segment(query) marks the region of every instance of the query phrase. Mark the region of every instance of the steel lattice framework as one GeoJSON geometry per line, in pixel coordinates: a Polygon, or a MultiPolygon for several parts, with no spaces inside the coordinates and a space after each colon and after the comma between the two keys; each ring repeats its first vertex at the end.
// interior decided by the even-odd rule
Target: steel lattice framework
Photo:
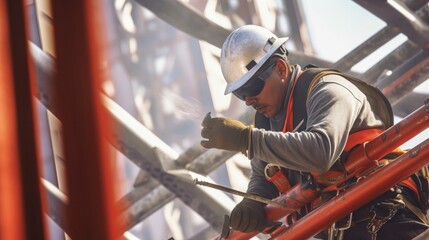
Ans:
{"type": "MultiPolygon", "coordinates": [[[[143,0],[127,1],[110,1],[106,8],[110,14],[111,29],[108,41],[111,57],[107,63],[118,79],[110,79],[116,90],[115,94],[104,96],[106,108],[117,131],[116,138],[109,143],[139,170],[131,189],[118,201],[129,230],[143,222],[155,212],[174,200],[178,199],[208,223],[199,233],[185,229],[184,236],[189,239],[207,239],[220,231],[224,218],[234,206],[234,201],[226,194],[195,186],[191,181],[193,177],[205,178],[228,163],[234,161],[245,177],[249,175],[249,168],[239,166],[240,160],[230,160],[239,157],[233,152],[202,148],[199,144],[199,121],[202,111],[212,111],[236,117],[247,123],[252,123],[253,112],[242,108],[235,99],[217,99],[212,92],[220,78],[208,68],[218,61],[221,44],[232,29],[245,24],[269,25],[278,35],[289,35],[293,44],[289,57],[296,63],[304,65],[310,63],[321,66],[332,67],[351,74],[376,86],[386,95],[393,107],[396,116],[405,117],[422,105],[428,94],[413,92],[414,88],[429,79],[429,3],[425,0],[394,0],[390,1],[354,0],[355,3],[383,21],[386,25],[337,61],[333,62],[318,58],[309,39],[309,30],[306,24],[306,18],[299,0],[271,1],[264,3],[258,1],[224,1],[196,1],[143,0]],[[353,72],[351,68],[400,34],[405,35],[408,39],[363,73],[353,72]],[[128,6],[134,6],[128,17],[135,21],[131,28],[122,17],[128,6]],[[183,109],[169,109],[166,98],[185,104],[183,109]],[[262,9],[268,9],[272,20],[263,19],[262,9]],[[193,115],[187,119],[181,113],[193,115]],[[134,100],[140,96],[140,102],[134,100]],[[123,2],[120,6],[113,4],[123,2]]],[[[41,44],[32,42],[30,47],[37,71],[37,97],[43,107],[55,116],[60,112],[55,103],[59,97],[55,92],[57,82],[52,80],[56,69],[56,59],[42,50],[41,44]]],[[[62,209],[67,207],[67,197],[57,190],[61,188],[57,180],[48,179],[45,183],[48,195],[48,214],[65,232],[69,231],[62,209]]],[[[55,156],[46,161],[54,164],[55,156]]],[[[219,175],[228,176],[227,169],[219,175]]],[[[230,184],[228,179],[222,184],[230,184]]]]}

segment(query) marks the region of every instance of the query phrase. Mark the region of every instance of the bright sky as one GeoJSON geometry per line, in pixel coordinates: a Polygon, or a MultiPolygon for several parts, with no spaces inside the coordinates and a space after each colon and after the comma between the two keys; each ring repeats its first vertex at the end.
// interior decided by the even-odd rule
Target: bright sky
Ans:
{"type": "MultiPolygon", "coordinates": [[[[302,3],[307,21],[311,39],[317,56],[324,59],[334,62],[341,58],[350,51],[381,29],[387,25],[384,22],[367,11],[352,1],[336,0],[303,0],[302,3]]],[[[404,35],[400,34],[395,38],[353,67],[354,71],[361,72],[365,71],[395,48],[408,39],[404,35]]],[[[411,148],[429,137],[429,128],[402,146],[405,148],[411,148]]],[[[424,93],[429,93],[429,79],[418,87],[413,91],[424,93]]],[[[395,123],[402,119],[395,117],[395,123]]]]}
{"type": "Polygon", "coordinates": [[[303,0],[302,3],[304,10],[313,45],[319,57],[335,62],[371,36],[376,32],[384,27],[386,24],[352,1],[336,0],[303,0]]]}

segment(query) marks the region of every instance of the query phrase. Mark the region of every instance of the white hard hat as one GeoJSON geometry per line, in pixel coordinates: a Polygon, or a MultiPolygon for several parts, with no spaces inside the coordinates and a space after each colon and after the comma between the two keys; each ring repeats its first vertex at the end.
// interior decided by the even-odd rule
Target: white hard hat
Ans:
{"type": "Polygon", "coordinates": [[[245,84],[276,51],[280,47],[288,40],[288,37],[283,38],[279,38],[268,30],[262,27],[254,25],[245,25],[233,31],[227,38],[223,44],[221,51],[221,56],[220,61],[222,72],[227,83],[227,86],[225,90],[225,95],[230,93],[236,90],[245,84]]]}

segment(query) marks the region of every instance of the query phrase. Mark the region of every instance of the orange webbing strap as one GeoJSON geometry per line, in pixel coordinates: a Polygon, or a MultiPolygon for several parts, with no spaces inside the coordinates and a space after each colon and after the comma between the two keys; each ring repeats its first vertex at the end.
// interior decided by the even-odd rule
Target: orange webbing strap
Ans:
{"type": "Polygon", "coordinates": [[[371,129],[367,129],[356,132],[349,135],[344,150],[345,151],[347,152],[357,145],[362,144],[371,140],[378,136],[378,135],[382,133],[382,130],[377,128],[369,128],[371,129]]]}
{"type": "Polygon", "coordinates": [[[285,193],[288,189],[289,190],[291,186],[289,181],[279,166],[271,164],[267,164],[264,170],[266,180],[273,183],[281,194],[285,193]]]}
{"type": "Polygon", "coordinates": [[[303,72],[301,72],[297,79],[293,84],[291,93],[289,97],[287,107],[285,120],[282,132],[292,132],[294,128],[293,123],[293,118],[294,120],[293,113],[293,97],[295,89],[295,88],[297,85],[297,83],[301,76],[303,72]]]}
{"type": "Polygon", "coordinates": [[[293,83],[292,89],[288,100],[286,112],[285,122],[283,128],[283,132],[292,132],[299,129],[300,126],[300,122],[306,121],[307,116],[306,113],[306,107],[305,105],[309,94],[314,86],[320,79],[321,73],[314,74],[321,70],[318,68],[311,68],[305,70],[301,72],[293,83]]]}

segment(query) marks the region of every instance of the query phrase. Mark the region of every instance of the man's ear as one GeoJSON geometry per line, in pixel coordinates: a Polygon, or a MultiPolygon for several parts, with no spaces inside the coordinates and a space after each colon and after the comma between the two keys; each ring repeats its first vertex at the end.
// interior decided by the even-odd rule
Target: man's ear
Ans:
{"type": "Polygon", "coordinates": [[[286,77],[290,72],[290,70],[288,64],[282,59],[278,59],[276,63],[277,68],[281,77],[286,77]]]}

